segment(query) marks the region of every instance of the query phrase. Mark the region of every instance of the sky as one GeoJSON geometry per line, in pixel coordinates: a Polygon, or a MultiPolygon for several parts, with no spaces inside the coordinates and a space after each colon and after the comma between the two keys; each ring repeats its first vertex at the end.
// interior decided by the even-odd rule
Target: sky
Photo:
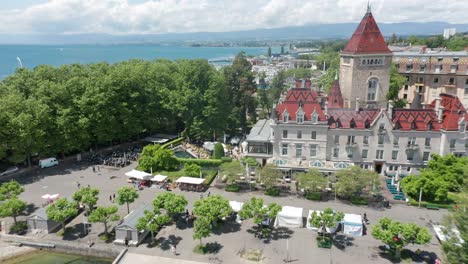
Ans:
{"type": "MultiPolygon", "coordinates": [[[[103,33],[119,35],[130,34],[148,34],[194,32],[220,32],[266,28],[275,28],[313,24],[352,22],[359,22],[366,10],[367,0],[0,0],[0,34],[60,34],[103,33]]],[[[412,22],[426,22],[439,21],[453,23],[468,23],[468,0],[371,0],[372,12],[379,23],[412,22]]]]}

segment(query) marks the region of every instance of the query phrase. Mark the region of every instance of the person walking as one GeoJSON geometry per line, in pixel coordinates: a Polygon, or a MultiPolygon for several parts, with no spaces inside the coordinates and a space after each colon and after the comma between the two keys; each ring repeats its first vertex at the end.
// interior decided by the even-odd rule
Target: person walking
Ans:
{"type": "Polygon", "coordinates": [[[77,182],[77,188],[80,189],[80,185],[81,186],[79,182],[77,182]]]}
{"type": "Polygon", "coordinates": [[[173,255],[177,255],[176,249],[176,245],[171,245],[171,251],[173,255]]]}
{"type": "Polygon", "coordinates": [[[210,197],[210,190],[207,195],[207,197],[210,197]]]}
{"type": "Polygon", "coordinates": [[[200,196],[200,199],[203,199],[203,194],[201,192],[200,196]]]}
{"type": "Polygon", "coordinates": [[[95,166],[92,167],[93,173],[97,172],[96,171],[96,170],[95,166]]]}
{"type": "Polygon", "coordinates": [[[110,195],[109,198],[110,202],[113,202],[112,197],[112,195],[110,195]]]}
{"type": "Polygon", "coordinates": [[[115,192],[113,195],[113,200],[115,203],[115,192]]]}

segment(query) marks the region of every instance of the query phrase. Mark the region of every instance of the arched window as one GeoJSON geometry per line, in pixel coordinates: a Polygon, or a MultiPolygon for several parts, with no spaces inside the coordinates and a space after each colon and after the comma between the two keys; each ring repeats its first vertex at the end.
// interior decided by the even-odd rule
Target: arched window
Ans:
{"type": "Polygon", "coordinates": [[[377,90],[379,83],[378,79],[374,78],[370,78],[372,79],[369,79],[368,83],[367,100],[370,101],[375,101],[376,99],[377,90]]]}

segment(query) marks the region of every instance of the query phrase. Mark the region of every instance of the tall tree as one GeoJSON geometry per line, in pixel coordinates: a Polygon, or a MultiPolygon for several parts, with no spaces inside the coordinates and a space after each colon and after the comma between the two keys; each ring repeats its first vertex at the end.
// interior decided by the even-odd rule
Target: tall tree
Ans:
{"type": "Polygon", "coordinates": [[[194,210],[195,216],[204,218],[210,222],[216,223],[219,220],[228,216],[233,211],[229,204],[229,201],[219,195],[212,195],[208,197],[201,200],[196,201],[194,205],[194,210]]]}
{"type": "Polygon", "coordinates": [[[138,193],[133,187],[132,187],[127,186],[123,187],[118,190],[116,200],[119,205],[127,204],[127,214],[131,213],[130,212],[129,208],[129,204],[134,202],[139,196],[138,193]]]}
{"type": "Polygon", "coordinates": [[[24,187],[20,185],[17,181],[11,180],[12,181],[2,183],[0,186],[0,201],[3,201],[8,199],[13,198],[24,192],[24,187]]]}
{"type": "Polygon", "coordinates": [[[402,87],[406,82],[406,78],[405,77],[400,75],[398,72],[394,63],[393,62],[391,66],[390,83],[389,90],[386,96],[388,100],[393,100],[394,102],[394,106],[397,108],[402,108],[406,106],[407,102],[407,101],[398,97],[398,94],[402,87]]]}
{"type": "Polygon", "coordinates": [[[335,187],[337,195],[344,197],[349,197],[353,195],[359,195],[363,189],[367,188],[371,190],[371,191],[375,190],[379,183],[377,174],[369,170],[363,169],[357,166],[353,166],[353,167],[345,169],[339,170],[336,174],[338,181],[335,187]]]}
{"type": "Polygon", "coordinates": [[[272,188],[273,187],[277,185],[279,179],[281,179],[283,175],[282,175],[281,171],[279,171],[276,165],[272,164],[267,164],[262,168],[260,169],[259,176],[259,181],[263,184],[264,184],[266,189],[272,188]]]}
{"type": "Polygon", "coordinates": [[[27,203],[15,197],[12,197],[4,202],[0,203],[0,217],[12,217],[16,226],[17,223],[17,217],[24,213],[25,210],[27,206],[27,203]]]}
{"type": "Polygon", "coordinates": [[[275,203],[272,203],[267,206],[264,203],[263,199],[259,198],[252,197],[250,201],[244,204],[238,214],[244,219],[253,218],[253,222],[260,227],[263,221],[267,219],[274,219],[281,210],[282,208],[281,206],[275,203]]]}
{"type": "Polygon", "coordinates": [[[317,227],[321,228],[322,236],[323,234],[323,239],[325,239],[325,235],[328,233],[327,228],[332,228],[336,227],[339,223],[343,221],[344,217],[344,213],[340,212],[337,212],[330,208],[326,208],[324,211],[320,212],[315,211],[311,214],[310,223],[311,226],[317,227]]]}
{"type": "Polygon", "coordinates": [[[200,245],[201,247],[202,245],[202,239],[210,236],[212,230],[211,227],[211,221],[207,218],[203,216],[201,216],[196,219],[194,223],[194,231],[193,238],[195,239],[199,239],[200,245]]]}
{"type": "Polygon", "coordinates": [[[300,188],[302,188],[305,190],[315,192],[323,190],[326,186],[328,181],[327,180],[321,172],[316,169],[312,169],[305,173],[299,173],[296,175],[296,179],[300,188]]]}
{"type": "Polygon", "coordinates": [[[97,203],[99,192],[98,188],[84,187],[82,188],[81,188],[73,194],[73,200],[79,203],[83,204],[87,206],[87,211],[90,212],[92,211],[94,207],[97,203]]]}
{"type": "Polygon", "coordinates": [[[93,210],[89,216],[88,220],[93,223],[100,222],[98,223],[103,223],[104,227],[104,231],[106,238],[108,235],[108,223],[111,222],[116,221],[120,219],[119,215],[117,215],[118,208],[115,206],[111,206],[107,207],[98,207],[94,210],[93,210]]]}
{"type": "Polygon", "coordinates": [[[166,192],[158,195],[153,201],[153,205],[156,212],[159,212],[160,209],[164,209],[169,216],[173,217],[177,214],[183,213],[188,203],[187,199],[182,195],[177,195],[171,192],[166,192]]]}
{"type": "Polygon", "coordinates": [[[162,214],[152,211],[146,210],[143,217],[139,218],[136,226],[138,230],[142,230],[149,231],[151,235],[151,242],[154,243],[154,241],[155,233],[163,226],[170,222],[171,220],[170,216],[166,214],[162,214]]]}

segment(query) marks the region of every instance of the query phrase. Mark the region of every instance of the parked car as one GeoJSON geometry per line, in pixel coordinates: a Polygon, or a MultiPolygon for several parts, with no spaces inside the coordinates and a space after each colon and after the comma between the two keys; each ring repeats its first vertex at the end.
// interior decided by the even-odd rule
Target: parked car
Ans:
{"type": "Polygon", "coordinates": [[[58,160],[55,158],[49,158],[45,159],[39,160],[39,167],[41,168],[45,168],[54,166],[59,164],[58,160]]]}
{"type": "Polygon", "coordinates": [[[1,173],[0,172],[0,176],[3,176],[15,173],[15,172],[19,171],[19,168],[15,166],[9,168],[8,169],[1,173]]]}

